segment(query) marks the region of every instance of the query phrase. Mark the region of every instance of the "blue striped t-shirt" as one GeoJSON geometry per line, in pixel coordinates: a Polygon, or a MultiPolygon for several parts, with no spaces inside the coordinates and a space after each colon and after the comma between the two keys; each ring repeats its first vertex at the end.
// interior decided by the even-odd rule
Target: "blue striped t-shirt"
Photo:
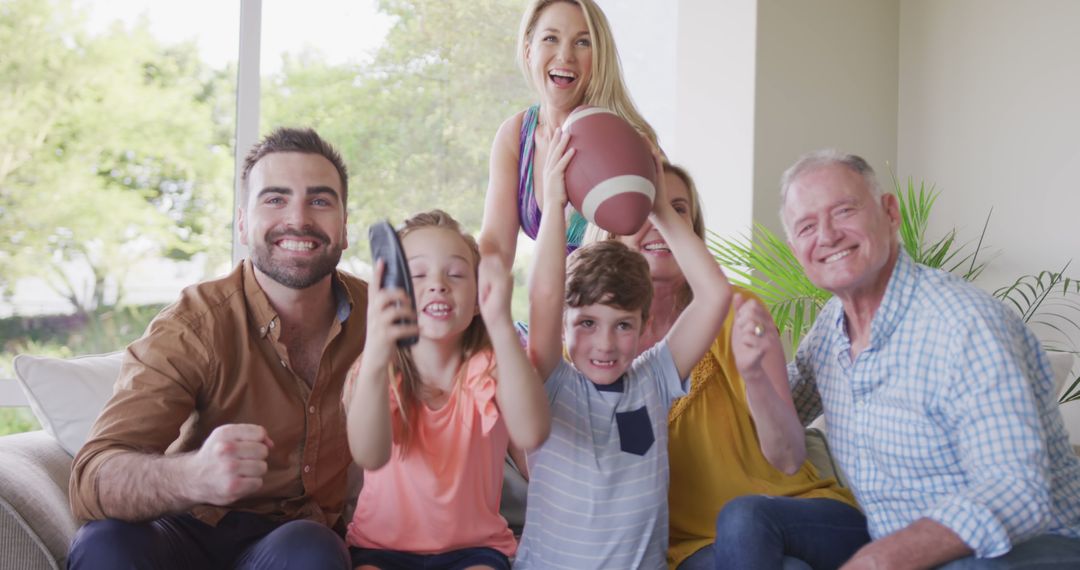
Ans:
{"type": "Polygon", "coordinates": [[[561,362],[545,383],[552,410],[551,435],[541,447],[527,455],[530,475],[525,525],[514,568],[617,569],[637,568],[665,569],[668,540],[668,462],[667,415],[673,400],[686,393],[665,340],[636,358],[622,378],[610,386],[597,386],[567,362],[561,362]]]}

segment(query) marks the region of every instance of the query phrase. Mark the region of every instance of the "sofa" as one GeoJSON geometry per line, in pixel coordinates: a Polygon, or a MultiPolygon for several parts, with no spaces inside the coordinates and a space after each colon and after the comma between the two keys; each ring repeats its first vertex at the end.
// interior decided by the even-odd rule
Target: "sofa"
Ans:
{"type": "MultiPolygon", "coordinates": [[[[16,378],[43,429],[0,437],[0,570],[60,569],[66,566],[67,549],[79,525],[69,510],[68,487],[72,458],[84,441],[94,420],[111,394],[114,381],[119,372],[122,352],[67,359],[59,359],[22,355],[15,358],[16,378]]],[[[513,527],[521,528],[524,514],[525,482],[508,462],[503,495],[503,513],[513,527]]],[[[807,429],[807,449],[811,460],[823,476],[836,476],[843,484],[843,477],[832,461],[824,433],[824,425],[820,420],[807,429]]],[[[1066,377],[1072,377],[1073,359],[1072,355],[1051,355],[1059,391],[1066,377]]],[[[1074,444],[1080,441],[1080,403],[1071,403],[1077,413],[1070,426],[1074,444]]]]}

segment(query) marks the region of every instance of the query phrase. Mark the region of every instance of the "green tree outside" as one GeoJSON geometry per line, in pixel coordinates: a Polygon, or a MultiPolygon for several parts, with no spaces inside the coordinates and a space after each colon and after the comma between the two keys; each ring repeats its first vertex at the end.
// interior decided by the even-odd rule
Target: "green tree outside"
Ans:
{"type": "Polygon", "coordinates": [[[229,83],[201,63],[193,45],[164,46],[151,37],[144,21],[128,31],[117,25],[99,37],[85,33],[85,16],[75,11],[69,1],[6,0],[0,10],[0,86],[0,107],[5,127],[0,140],[0,284],[8,293],[18,279],[29,276],[42,278],[78,312],[88,314],[107,303],[122,304],[127,275],[135,265],[157,256],[188,260],[196,253],[206,254],[207,271],[216,271],[228,259],[230,208],[222,208],[231,195],[231,128],[233,113],[224,103],[231,97],[229,83]],[[93,278],[89,286],[75,281],[73,269],[80,267],[93,278]]]}
{"type": "MultiPolygon", "coordinates": [[[[153,37],[145,20],[128,27],[118,24],[99,34],[89,34],[86,17],[71,0],[0,0],[0,145],[0,294],[10,294],[18,279],[39,277],[71,303],[71,313],[82,316],[76,329],[35,336],[26,332],[25,317],[0,328],[0,377],[11,377],[10,359],[20,352],[66,356],[116,350],[139,335],[159,307],[129,307],[125,299],[132,269],[152,258],[204,259],[204,278],[222,273],[230,264],[235,106],[235,63],[216,70],[201,60],[194,44],[166,45],[153,37]],[[73,278],[75,266],[93,277],[88,285],[73,278]]],[[[396,222],[413,212],[438,206],[450,212],[473,231],[479,231],[491,141],[500,122],[533,99],[514,63],[514,39],[522,6],[518,0],[382,0],[379,7],[396,21],[372,63],[329,64],[316,50],[286,55],[280,72],[263,78],[261,132],[283,125],[310,125],[339,147],[350,168],[350,247],[345,255],[356,262],[368,260],[366,227],[384,217],[396,222]]],[[[0,409],[0,434],[36,427],[25,409],[0,409]]]]}
{"type": "Polygon", "coordinates": [[[372,63],[328,66],[317,52],[291,54],[284,59],[281,75],[263,79],[262,131],[284,124],[311,125],[340,148],[350,169],[350,228],[359,246],[345,252],[367,260],[366,227],[384,217],[396,222],[410,214],[436,206],[446,210],[475,232],[479,230],[488,176],[488,161],[492,138],[503,119],[528,105],[533,98],[514,62],[515,38],[522,7],[517,0],[382,0],[379,6],[396,21],[372,63]]]}

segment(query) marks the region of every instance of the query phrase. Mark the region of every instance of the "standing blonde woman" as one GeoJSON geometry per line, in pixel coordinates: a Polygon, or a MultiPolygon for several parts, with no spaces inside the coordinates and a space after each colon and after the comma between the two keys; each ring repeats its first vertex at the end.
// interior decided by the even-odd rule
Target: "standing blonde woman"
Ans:
{"type": "MultiPolygon", "coordinates": [[[[509,265],[514,257],[519,226],[530,238],[536,239],[542,208],[543,182],[541,168],[554,141],[556,132],[573,109],[583,104],[606,107],[623,117],[656,146],[656,135],[634,106],[623,83],[618,55],[607,19],[593,0],[533,0],[525,11],[518,36],[517,58],[527,80],[539,97],[539,102],[505,120],[496,134],[491,152],[489,181],[480,240],[486,251],[496,250],[509,265]]],[[[567,248],[572,250],[582,243],[586,221],[575,210],[567,207],[567,248]]]]}

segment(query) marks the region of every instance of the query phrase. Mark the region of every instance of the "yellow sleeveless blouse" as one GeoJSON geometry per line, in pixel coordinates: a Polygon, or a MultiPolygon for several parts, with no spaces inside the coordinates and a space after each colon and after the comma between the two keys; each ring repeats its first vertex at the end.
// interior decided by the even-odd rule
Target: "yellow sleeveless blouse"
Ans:
{"type": "MultiPolygon", "coordinates": [[[[668,560],[669,568],[674,569],[694,552],[714,542],[716,517],[721,507],[734,497],[751,494],[809,498],[830,498],[858,507],[850,491],[841,487],[834,478],[822,479],[808,459],[794,475],[786,475],[771,465],[762,454],[746,396],[744,381],[738,373],[729,340],[734,316],[729,312],[722,330],[708,352],[692,371],[689,394],[675,402],[669,414],[669,445],[670,479],[669,499],[670,525],[668,560]]],[[[754,297],[744,290],[737,289],[744,296],[754,297]]]]}

